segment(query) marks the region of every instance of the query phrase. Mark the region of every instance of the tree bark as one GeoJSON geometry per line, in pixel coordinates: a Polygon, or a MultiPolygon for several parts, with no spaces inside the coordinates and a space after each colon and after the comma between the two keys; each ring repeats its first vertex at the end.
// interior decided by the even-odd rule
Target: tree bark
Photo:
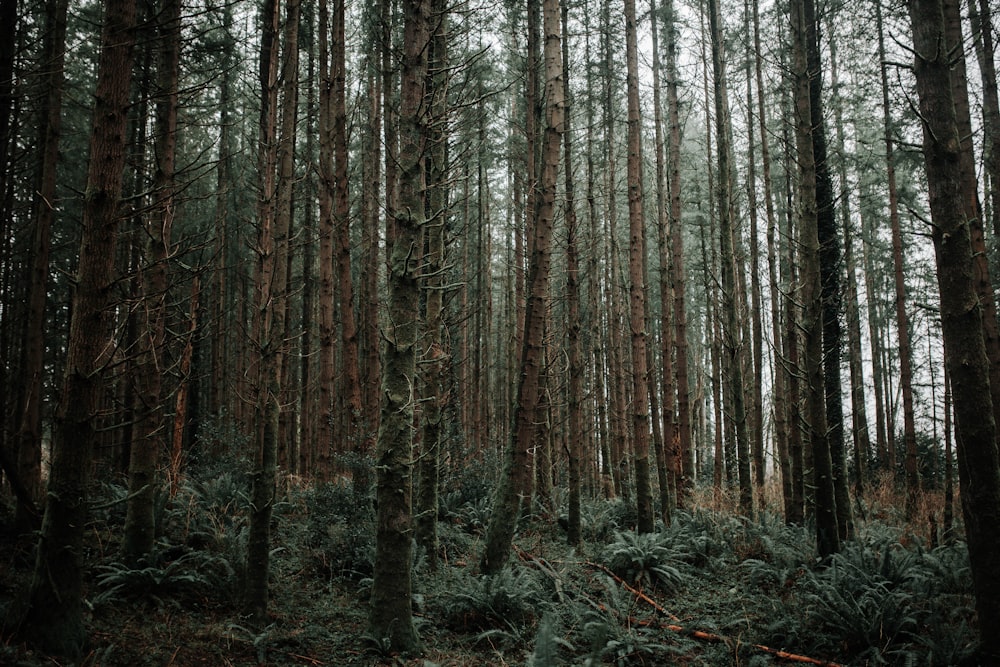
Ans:
{"type": "Polygon", "coordinates": [[[412,618],[412,582],[411,578],[412,530],[411,484],[414,394],[419,323],[419,276],[422,259],[423,233],[427,222],[425,210],[425,159],[428,134],[426,111],[423,106],[430,39],[431,0],[404,0],[404,29],[399,121],[400,146],[397,154],[398,176],[388,280],[388,322],[386,326],[382,370],[382,405],[376,452],[376,548],[369,622],[370,635],[387,639],[393,651],[411,653],[419,649],[420,643],[412,618]]]}
{"type": "Polygon", "coordinates": [[[278,34],[280,2],[269,0],[264,5],[260,67],[262,98],[258,139],[258,166],[259,171],[257,261],[255,281],[254,338],[258,351],[255,397],[255,459],[252,480],[246,586],[246,609],[255,625],[262,629],[267,623],[268,587],[271,540],[270,526],[274,503],[280,433],[281,394],[286,315],[288,248],[294,178],[294,152],[297,105],[299,0],[285,0],[284,57],[281,72],[282,94],[280,135],[275,131],[278,115],[278,34]]]}
{"type": "Polygon", "coordinates": [[[546,315],[544,306],[548,295],[556,182],[558,173],[561,138],[564,129],[563,76],[560,43],[560,13],[558,0],[543,0],[543,23],[545,72],[547,104],[542,166],[527,287],[528,293],[521,359],[521,376],[515,408],[515,431],[509,451],[507,466],[498,488],[480,567],[484,574],[493,575],[499,573],[507,561],[521,506],[516,476],[530,473],[528,448],[532,441],[538,419],[539,385],[544,349],[542,337],[546,315]]]}
{"type": "MultiPolygon", "coordinates": [[[[16,483],[24,489],[24,494],[18,496],[15,523],[19,531],[27,532],[38,528],[41,518],[39,507],[42,490],[41,466],[42,448],[42,402],[45,342],[45,320],[52,224],[54,219],[62,117],[62,102],[64,83],[68,0],[54,0],[46,4],[46,27],[43,56],[47,73],[43,80],[43,89],[38,190],[34,202],[34,232],[32,236],[27,301],[27,313],[22,350],[21,375],[23,379],[21,415],[14,446],[17,452],[16,483]]],[[[4,154],[9,144],[6,132],[11,122],[6,118],[8,93],[5,88],[14,80],[12,72],[9,78],[4,78],[3,109],[5,115],[0,134],[4,154]]],[[[0,162],[0,169],[8,173],[5,155],[0,162]]],[[[1,48],[14,49],[15,41],[11,40],[1,48]]],[[[9,16],[11,31],[17,22],[9,16]]],[[[7,76],[5,64],[0,78],[7,76]]]]}
{"type": "Polygon", "coordinates": [[[135,4],[129,0],[105,0],[86,189],[84,198],[80,254],[73,300],[66,364],[60,400],[53,425],[52,460],[43,523],[24,614],[15,613],[7,619],[18,634],[48,654],[79,658],[87,636],[83,622],[83,537],[88,515],[88,488],[95,443],[98,438],[98,415],[110,353],[115,348],[112,316],[115,252],[125,161],[125,139],[135,35],[135,4]]]}
{"type": "Polygon", "coordinates": [[[739,329],[737,294],[739,287],[738,265],[734,247],[737,231],[734,227],[735,208],[732,198],[732,165],[731,134],[722,28],[718,0],[709,0],[709,28],[712,46],[713,78],[715,93],[715,128],[718,164],[717,183],[720,247],[724,353],[724,365],[726,377],[726,394],[729,417],[735,429],[736,453],[740,493],[740,511],[747,517],[753,517],[753,488],[750,473],[750,456],[745,409],[741,335],[739,329]]]}
{"type": "Polygon", "coordinates": [[[635,0],[625,0],[626,51],[628,122],[628,159],[627,163],[629,230],[629,272],[630,276],[629,315],[631,338],[633,398],[632,405],[633,446],[636,477],[636,497],[638,512],[638,533],[651,533],[655,527],[652,505],[649,452],[650,408],[648,387],[646,314],[644,268],[646,245],[643,203],[641,137],[638,85],[638,62],[636,32],[635,0]]]}
{"type": "Polygon", "coordinates": [[[446,432],[443,415],[448,399],[447,386],[450,353],[446,341],[444,311],[446,232],[449,221],[447,99],[448,25],[444,0],[432,0],[431,10],[434,22],[429,54],[427,88],[430,110],[426,161],[428,221],[425,230],[425,257],[423,265],[423,279],[425,315],[423,319],[423,340],[421,344],[422,428],[418,484],[416,498],[416,541],[424,549],[430,569],[436,569],[438,538],[437,530],[438,494],[441,454],[446,432]]]}
{"type": "Polygon", "coordinates": [[[793,0],[790,5],[793,42],[793,73],[795,84],[796,149],[799,171],[799,246],[801,250],[801,268],[803,316],[801,324],[805,341],[804,352],[804,370],[807,383],[808,438],[812,453],[817,546],[820,558],[825,558],[841,550],[830,446],[828,439],[823,354],[822,279],[817,214],[817,178],[813,134],[814,126],[811,105],[810,68],[808,64],[808,29],[810,17],[806,6],[810,0],[793,0]]]}
{"type": "Polygon", "coordinates": [[[898,345],[900,380],[903,404],[906,496],[905,507],[906,516],[910,520],[915,518],[920,489],[918,470],[912,382],[912,350],[906,302],[904,255],[899,213],[891,114],[889,103],[889,90],[881,4],[876,2],[876,17],[878,33],[883,115],[883,137],[886,153],[886,174],[889,197],[888,201],[892,243],[894,290],[898,345]]]}
{"type": "Polygon", "coordinates": [[[1000,661],[1000,636],[994,630],[1000,626],[1000,546],[993,533],[1000,520],[1000,472],[990,379],[990,364],[987,354],[983,320],[985,314],[974,281],[971,225],[966,213],[962,152],[967,149],[960,138],[952,83],[951,52],[940,45],[947,44],[945,14],[942,0],[908,0],[913,37],[915,81],[923,127],[923,149],[932,221],[946,362],[951,381],[955,407],[959,478],[980,631],[981,662],[986,663],[1000,661]]]}
{"type": "Polygon", "coordinates": [[[178,83],[180,61],[181,9],[179,0],[164,0],[158,11],[157,42],[156,101],[154,123],[154,153],[156,164],[153,181],[154,195],[153,210],[144,227],[146,243],[144,264],[141,268],[139,341],[135,383],[138,408],[129,465],[129,491],[122,547],[125,560],[134,563],[151,552],[155,543],[155,505],[159,482],[157,475],[161,451],[165,449],[167,430],[163,412],[162,377],[167,374],[165,348],[167,293],[169,285],[168,264],[171,254],[171,233],[174,215],[175,163],[177,139],[178,83]]]}

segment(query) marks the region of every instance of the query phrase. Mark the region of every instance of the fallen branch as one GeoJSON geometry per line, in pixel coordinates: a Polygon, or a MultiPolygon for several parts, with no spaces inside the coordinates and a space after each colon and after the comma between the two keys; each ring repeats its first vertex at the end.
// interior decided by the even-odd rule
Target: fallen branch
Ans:
{"type": "MultiPolygon", "coordinates": [[[[672,623],[657,621],[630,618],[629,622],[638,625],[668,630],[705,641],[734,645],[733,640],[722,635],[700,630],[691,629],[672,623]]],[[[822,667],[842,667],[838,663],[826,661],[796,654],[759,644],[745,644],[755,650],[764,652],[786,661],[815,665],[822,667]]],[[[667,616],[674,621],[680,620],[646,594],[630,585],[603,565],[586,561],[584,565],[602,571],[639,599],[649,604],[658,612],[667,616]]]]}

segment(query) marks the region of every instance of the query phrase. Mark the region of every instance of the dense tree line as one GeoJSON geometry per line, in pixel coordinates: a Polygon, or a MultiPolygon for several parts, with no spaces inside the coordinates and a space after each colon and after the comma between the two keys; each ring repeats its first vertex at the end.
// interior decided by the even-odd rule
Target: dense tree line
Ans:
{"type": "MultiPolygon", "coordinates": [[[[777,485],[786,522],[814,526],[818,557],[830,558],[852,539],[869,485],[886,479],[906,490],[906,513],[915,520],[922,491],[958,478],[985,656],[1000,654],[992,628],[1000,624],[1000,549],[990,533],[1000,520],[1000,337],[993,276],[1000,219],[1000,125],[994,47],[997,36],[988,1],[918,0],[862,3],[596,0],[449,4],[440,0],[210,2],[167,0],[81,2],[0,0],[0,463],[20,535],[38,534],[35,573],[3,627],[51,652],[75,656],[84,644],[81,542],[93,480],[117,477],[129,480],[122,557],[136,563],[155,547],[157,506],[191,470],[217,461],[246,460],[252,471],[252,512],[246,549],[245,610],[259,626],[267,620],[273,506],[286,480],[351,485],[360,503],[374,487],[378,518],[370,626],[400,651],[417,650],[409,570],[413,540],[435,560],[438,494],[455,472],[476,463],[496,474],[494,505],[479,566],[486,575],[503,570],[519,519],[530,510],[566,515],[569,542],[580,541],[580,498],[619,497],[635,508],[634,529],[647,534],[690,503],[695,484],[734,494],[747,521],[767,507],[766,486],[777,485]]],[[[950,499],[942,533],[952,535],[950,499]]]]}

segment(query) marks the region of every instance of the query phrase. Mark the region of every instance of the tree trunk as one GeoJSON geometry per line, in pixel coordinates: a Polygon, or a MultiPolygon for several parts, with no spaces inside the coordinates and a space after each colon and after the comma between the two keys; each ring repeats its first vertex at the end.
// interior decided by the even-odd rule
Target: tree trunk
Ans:
{"type": "MultiPolygon", "coordinates": [[[[747,192],[750,223],[750,263],[751,295],[750,315],[752,322],[752,367],[753,379],[751,396],[752,400],[751,441],[754,486],[763,507],[765,475],[764,452],[763,381],[763,322],[760,265],[756,163],[756,142],[754,122],[754,108],[752,66],[754,59],[750,40],[746,41],[745,60],[747,115],[747,129],[749,156],[747,164],[747,192]]],[[[750,0],[744,0],[744,19],[747,26],[752,24],[750,0]]],[[[758,93],[763,96],[763,89],[758,93]]]]}
{"type": "Polygon", "coordinates": [[[335,369],[335,345],[336,329],[334,312],[335,304],[334,272],[335,268],[334,246],[335,228],[333,213],[333,193],[335,189],[333,128],[333,75],[330,59],[330,39],[328,0],[319,0],[318,10],[319,18],[319,71],[320,83],[318,116],[319,148],[318,176],[319,180],[319,230],[318,351],[318,409],[312,474],[321,480],[329,480],[333,473],[331,457],[333,444],[335,369]]]}
{"type": "Polygon", "coordinates": [[[164,0],[159,9],[157,32],[156,106],[153,131],[156,166],[153,182],[154,194],[153,210],[145,225],[145,264],[141,267],[140,326],[135,391],[140,411],[136,418],[129,468],[129,491],[122,547],[123,558],[134,563],[151,552],[155,543],[155,505],[159,482],[157,478],[160,454],[165,448],[167,431],[163,411],[162,378],[168,371],[164,368],[168,274],[168,264],[171,254],[171,233],[175,208],[174,193],[181,27],[181,8],[179,0],[164,0]]]}
{"type": "Polygon", "coordinates": [[[367,433],[368,425],[363,423],[359,347],[354,305],[354,286],[351,267],[350,202],[348,171],[348,142],[347,138],[345,0],[334,0],[331,45],[332,112],[333,172],[333,202],[334,244],[340,319],[342,372],[340,376],[340,392],[345,401],[347,424],[343,452],[351,451],[355,456],[355,460],[352,479],[355,497],[361,497],[367,493],[370,481],[366,458],[371,449],[367,433]]]}
{"type": "Polygon", "coordinates": [[[816,180],[816,208],[821,288],[822,356],[827,428],[826,438],[831,460],[834,491],[836,499],[836,517],[840,539],[849,539],[853,534],[853,521],[845,465],[841,374],[842,334],[840,315],[842,301],[841,272],[841,253],[834,204],[833,184],[827,154],[827,141],[822,89],[823,73],[818,33],[819,29],[814,0],[806,0],[803,4],[806,38],[806,53],[809,82],[811,125],[811,137],[816,180]]]}
{"type": "Polygon", "coordinates": [[[753,518],[753,490],[750,472],[750,457],[745,408],[743,370],[737,301],[739,270],[734,248],[737,231],[734,227],[735,206],[732,199],[732,160],[725,61],[722,28],[718,0],[709,0],[709,30],[711,35],[715,108],[715,129],[718,161],[717,186],[720,244],[722,307],[723,314],[724,366],[727,381],[726,402],[735,433],[740,494],[740,511],[747,517],[753,518]]]}
{"type": "Polygon", "coordinates": [[[967,149],[960,139],[952,86],[951,53],[941,47],[946,31],[942,0],[908,0],[913,35],[915,80],[923,129],[923,147],[936,258],[946,362],[954,395],[960,483],[981,640],[981,660],[984,664],[1000,660],[1000,636],[994,630],[1000,626],[1000,546],[993,533],[1000,520],[1000,464],[998,460],[996,432],[983,320],[984,314],[972,272],[973,246],[964,201],[962,151],[967,149]]]}
{"type": "Polygon", "coordinates": [[[883,136],[886,152],[886,172],[889,200],[888,199],[892,244],[895,308],[897,329],[900,378],[903,405],[906,495],[905,509],[907,520],[914,520],[919,498],[920,486],[918,471],[912,383],[912,356],[908,314],[906,310],[906,297],[904,256],[899,214],[891,115],[889,103],[889,90],[881,5],[876,2],[876,18],[878,31],[883,113],[883,136]]]}
{"type": "Polygon", "coordinates": [[[436,22],[430,45],[427,86],[431,117],[428,128],[428,147],[426,155],[428,220],[425,232],[425,255],[423,267],[423,279],[425,310],[421,348],[422,424],[421,450],[416,504],[416,541],[424,548],[430,569],[437,569],[437,527],[439,472],[442,447],[445,438],[444,409],[448,401],[447,386],[450,353],[446,344],[444,308],[446,232],[449,220],[447,106],[448,24],[444,0],[432,0],[431,12],[436,22]]]}
{"type": "Polygon", "coordinates": [[[991,227],[994,235],[1000,236],[1000,97],[998,93],[997,74],[994,51],[995,47],[992,13],[989,0],[979,0],[978,5],[975,0],[968,0],[969,14],[982,81],[982,96],[984,141],[984,165],[988,183],[990,206],[991,227]]]}
{"type": "Polygon", "coordinates": [[[821,261],[817,216],[816,166],[813,135],[814,126],[811,108],[810,69],[807,63],[809,14],[806,6],[810,0],[792,0],[791,5],[791,21],[793,40],[793,73],[795,84],[796,143],[799,169],[799,207],[802,293],[803,315],[801,325],[805,341],[804,354],[804,371],[807,382],[808,437],[812,452],[817,546],[820,557],[825,558],[841,550],[831,455],[827,429],[823,352],[821,261]]]}
{"type": "Polygon", "coordinates": [[[255,282],[254,339],[259,351],[255,408],[255,460],[252,482],[246,582],[246,608],[256,626],[263,629],[267,622],[271,519],[273,510],[280,434],[279,426],[285,329],[288,250],[294,180],[294,151],[297,104],[299,0],[287,0],[281,80],[283,87],[280,134],[275,143],[278,112],[278,54],[277,31],[280,9],[279,0],[268,0],[264,7],[260,67],[262,99],[258,140],[259,180],[257,258],[255,282]]]}
{"type": "MultiPolygon", "coordinates": [[[[845,316],[847,327],[850,384],[855,486],[855,494],[859,499],[862,492],[865,468],[870,452],[870,444],[866,403],[859,301],[850,207],[850,189],[846,160],[840,160],[838,169],[841,228],[844,239],[844,261],[846,272],[846,293],[845,316]]],[[[827,31],[830,36],[830,64],[832,91],[835,96],[834,107],[834,118],[837,144],[836,152],[846,156],[846,145],[843,116],[843,100],[840,94],[836,42],[833,37],[834,33],[833,19],[827,16],[827,31]]]]}
{"type": "Polygon", "coordinates": [[[643,204],[640,113],[638,89],[638,62],[636,33],[635,0],[625,0],[626,52],[628,119],[628,157],[627,166],[629,225],[629,273],[630,281],[629,316],[631,339],[633,393],[632,409],[633,442],[636,477],[636,497],[638,512],[638,532],[643,533],[653,532],[655,526],[652,505],[649,452],[650,408],[648,388],[646,315],[644,265],[646,246],[643,204]]]}
{"type": "Polygon", "coordinates": [[[522,370],[515,409],[515,431],[509,451],[507,466],[498,488],[480,567],[484,574],[493,575],[499,573],[507,561],[521,506],[517,476],[530,474],[530,456],[527,450],[531,443],[538,419],[539,385],[544,349],[542,337],[546,315],[544,305],[548,295],[556,182],[558,172],[560,146],[564,120],[563,93],[563,76],[560,43],[560,16],[558,0],[544,0],[543,11],[544,52],[547,107],[542,169],[528,278],[528,298],[520,366],[522,370]]]}
{"type": "MultiPolygon", "coordinates": [[[[571,127],[571,108],[573,99],[570,92],[570,80],[568,76],[564,79],[564,95],[566,102],[564,145],[564,189],[565,193],[564,214],[566,233],[566,280],[568,359],[568,406],[567,437],[568,480],[567,541],[571,546],[579,546],[581,539],[581,469],[583,461],[584,420],[583,409],[584,391],[583,387],[584,369],[583,346],[581,336],[581,305],[579,259],[577,246],[578,222],[575,206],[575,187],[572,158],[573,133],[571,127]]],[[[565,37],[562,43],[562,62],[569,62],[568,5],[561,4],[561,28],[565,37]]]]}
{"type": "Polygon", "coordinates": [[[667,20],[665,27],[665,72],[667,85],[668,153],[667,173],[669,197],[669,224],[671,232],[671,269],[673,284],[673,311],[674,325],[673,340],[677,394],[677,425],[679,460],[675,471],[680,474],[677,483],[677,504],[681,508],[693,485],[695,474],[688,369],[687,317],[686,312],[686,280],[684,258],[684,229],[681,218],[682,208],[680,170],[681,132],[678,93],[679,76],[676,63],[677,37],[675,18],[674,0],[666,0],[665,9],[667,20]]]}
{"type": "MultiPolygon", "coordinates": [[[[673,307],[669,237],[682,231],[672,227],[667,202],[669,196],[667,180],[661,93],[661,69],[659,45],[659,18],[656,0],[650,0],[655,150],[657,255],[659,264],[659,294],[661,307],[660,332],[661,376],[659,390],[662,400],[662,433],[657,451],[663,450],[658,462],[658,477],[660,481],[660,514],[663,521],[669,525],[672,506],[676,503],[678,484],[681,477],[681,457],[675,417],[675,387],[673,357],[674,336],[672,311],[673,307]]],[[[651,408],[655,405],[656,395],[654,364],[649,363],[651,408]]],[[[657,432],[660,419],[654,414],[654,437],[657,432]]]]}
{"type": "Polygon", "coordinates": [[[43,524],[24,614],[12,617],[17,633],[46,653],[77,658],[84,648],[86,634],[83,622],[83,539],[88,513],[88,487],[98,429],[99,410],[114,329],[112,320],[115,274],[115,251],[125,160],[125,139],[135,35],[135,4],[129,0],[105,0],[86,189],[83,205],[81,243],[62,391],[53,426],[52,458],[43,524]]]}
{"type": "Polygon", "coordinates": [[[388,325],[385,332],[382,372],[382,405],[376,452],[377,483],[376,548],[369,622],[371,636],[388,639],[393,651],[409,653],[418,650],[420,643],[412,618],[411,556],[412,548],[411,472],[414,387],[416,379],[416,350],[419,325],[419,274],[422,261],[423,232],[427,222],[425,210],[425,163],[428,134],[427,119],[422,107],[424,98],[430,39],[431,0],[404,0],[404,30],[400,101],[400,146],[397,154],[398,176],[397,191],[393,210],[393,229],[388,281],[388,325]]]}
{"type": "MultiPolygon", "coordinates": [[[[41,517],[38,505],[41,501],[42,405],[45,340],[45,318],[52,223],[54,218],[62,118],[68,0],[53,0],[46,5],[46,34],[43,57],[47,73],[43,81],[43,92],[40,145],[39,183],[34,205],[34,232],[32,236],[27,301],[27,320],[25,324],[20,373],[23,380],[21,415],[14,446],[17,452],[16,483],[25,490],[18,498],[15,520],[18,530],[23,532],[38,529],[41,517]]],[[[4,153],[9,145],[6,133],[9,122],[6,118],[0,136],[4,153]]],[[[5,157],[0,163],[0,169],[9,174],[5,157]]],[[[15,48],[13,40],[2,48],[15,48]]],[[[17,21],[9,18],[12,31],[17,21]]],[[[8,111],[5,98],[3,112],[8,111]]],[[[6,65],[0,77],[5,77],[6,65]]],[[[12,76],[5,81],[14,82],[12,76]]]]}

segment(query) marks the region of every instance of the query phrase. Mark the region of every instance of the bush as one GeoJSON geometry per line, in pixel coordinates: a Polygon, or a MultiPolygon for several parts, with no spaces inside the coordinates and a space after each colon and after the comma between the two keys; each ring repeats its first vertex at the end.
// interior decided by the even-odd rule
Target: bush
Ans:
{"type": "Polygon", "coordinates": [[[372,575],[374,560],[375,528],[375,517],[371,495],[357,496],[351,487],[342,484],[328,483],[303,491],[307,515],[306,523],[307,547],[312,550],[313,560],[321,574],[325,576],[349,577],[358,579],[372,575]]]}

